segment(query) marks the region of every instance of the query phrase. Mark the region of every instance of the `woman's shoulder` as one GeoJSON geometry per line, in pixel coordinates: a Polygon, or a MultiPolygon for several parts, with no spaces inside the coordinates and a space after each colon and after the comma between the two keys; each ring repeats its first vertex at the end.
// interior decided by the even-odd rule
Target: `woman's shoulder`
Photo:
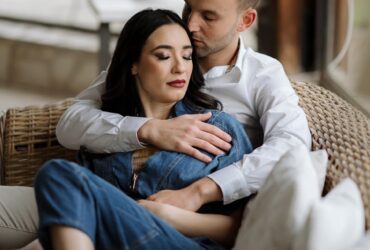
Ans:
{"type": "Polygon", "coordinates": [[[227,113],[223,111],[219,110],[210,109],[206,109],[203,113],[210,112],[212,113],[212,115],[208,122],[209,123],[213,124],[214,123],[219,123],[228,124],[238,122],[234,117],[227,113]]]}
{"type": "Polygon", "coordinates": [[[235,124],[239,122],[233,117],[229,114],[221,110],[215,109],[207,109],[199,107],[190,107],[184,103],[180,102],[176,104],[175,110],[176,116],[187,114],[197,114],[211,112],[212,114],[211,118],[207,121],[210,124],[218,126],[218,125],[222,125],[224,127],[228,125],[226,124],[235,124]]]}

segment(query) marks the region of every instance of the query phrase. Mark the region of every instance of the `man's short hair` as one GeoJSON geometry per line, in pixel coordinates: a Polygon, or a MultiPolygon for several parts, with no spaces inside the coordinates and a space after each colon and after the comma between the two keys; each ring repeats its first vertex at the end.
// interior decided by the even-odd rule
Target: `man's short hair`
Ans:
{"type": "Polygon", "coordinates": [[[260,0],[238,0],[239,2],[239,9],[255,8],[257,8],[259,1],[260,0]]]}

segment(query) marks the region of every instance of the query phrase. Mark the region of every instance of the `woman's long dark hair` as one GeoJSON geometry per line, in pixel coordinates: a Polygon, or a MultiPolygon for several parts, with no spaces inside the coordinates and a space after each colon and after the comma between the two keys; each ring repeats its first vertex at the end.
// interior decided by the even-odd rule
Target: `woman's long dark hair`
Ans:
{"type": "MultiPolygon", "coordinates": [[[[162,26],[168,24],[178,24],[186,31],[193,46],[194,47],[191,37],[191,34],[186,25],[177,14],[168,10],[157,10],[147,9],[137,13],[127,21],[119,37],[108,71],[106,82],[106,91],[102,96],[102,110],[111,112],[118,113],[124,116],[144,116],[144,113],[137,89],[135,79],[131,72],[131,68],[134,63],[138,62],[144,45],[149,36],[157,29],[162,26]]],[[[190,80],[189,85],[184,97],[184,102],[192,108],[221,109],[222,105],[218,100],[200,91],[204,84],[204,80],[198,63],[198,59],[194,49],[192,54],[193,70],[190,80]]]]}

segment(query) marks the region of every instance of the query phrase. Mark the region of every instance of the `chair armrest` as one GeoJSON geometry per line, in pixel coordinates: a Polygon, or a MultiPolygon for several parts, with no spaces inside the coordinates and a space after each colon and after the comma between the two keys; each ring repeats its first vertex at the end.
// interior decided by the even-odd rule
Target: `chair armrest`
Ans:
{"type": "Polygon", "coordinates": [[[15,185],[32,186],[35,174],[42,164],[48,160],[56,158],[71,159],[75,159],[76,151],[66,149],[59,144],[56,138],[55,132],[55,128],[60,117],[63,113],[72,103],[72,99],[67,99],[63,101],[55,104],[40,106],[31,106],[23,108],[14,108],[7,110],[5,117],[3,117],[3,123],[0,122],[1,134],[1,144],[0,149],[2,152],[1,162],[2,162],[1,180],[3,185],[15,185]]]}
{"type": "Polygon", "coordinates": [[[370,226],[370,122],[369,118],[334,93],[314,84],[296,82],[291,84],[300,98],[299,104],[304,110],[307,116],[309,126],[312,136],[312,150],[325,149],[329,157],[329,164],[325,183],[324,194],[330,190],[344,178],[349,177],[356,182],[361,192],[365,208],[366,224],[368,229],[370,226]]]}

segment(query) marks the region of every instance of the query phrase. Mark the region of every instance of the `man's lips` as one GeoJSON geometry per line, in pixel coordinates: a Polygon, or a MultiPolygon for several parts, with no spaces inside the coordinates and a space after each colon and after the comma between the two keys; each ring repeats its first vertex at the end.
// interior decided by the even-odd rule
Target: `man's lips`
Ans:
{"type": "Polygon", "coordinates": [[[193,42],[198,44],[202,43],[203,45],[203,43],[202,39],[201,39],[197,37],[192,36],[194,37],[192,37],[193,42]]]}
{"type": "Polygon", "coordinates": [[[185,86],[186,82],[185,80],[179,80],[179,79],[166,83],[172,87],[181,88],[185,86]]]}
{"type": "Polygon", "coordinates": [[[195,44],[199,44],[202,43],[203,45],[203,42],[201,40],[193,39],[193,41],[195,44]]]}

